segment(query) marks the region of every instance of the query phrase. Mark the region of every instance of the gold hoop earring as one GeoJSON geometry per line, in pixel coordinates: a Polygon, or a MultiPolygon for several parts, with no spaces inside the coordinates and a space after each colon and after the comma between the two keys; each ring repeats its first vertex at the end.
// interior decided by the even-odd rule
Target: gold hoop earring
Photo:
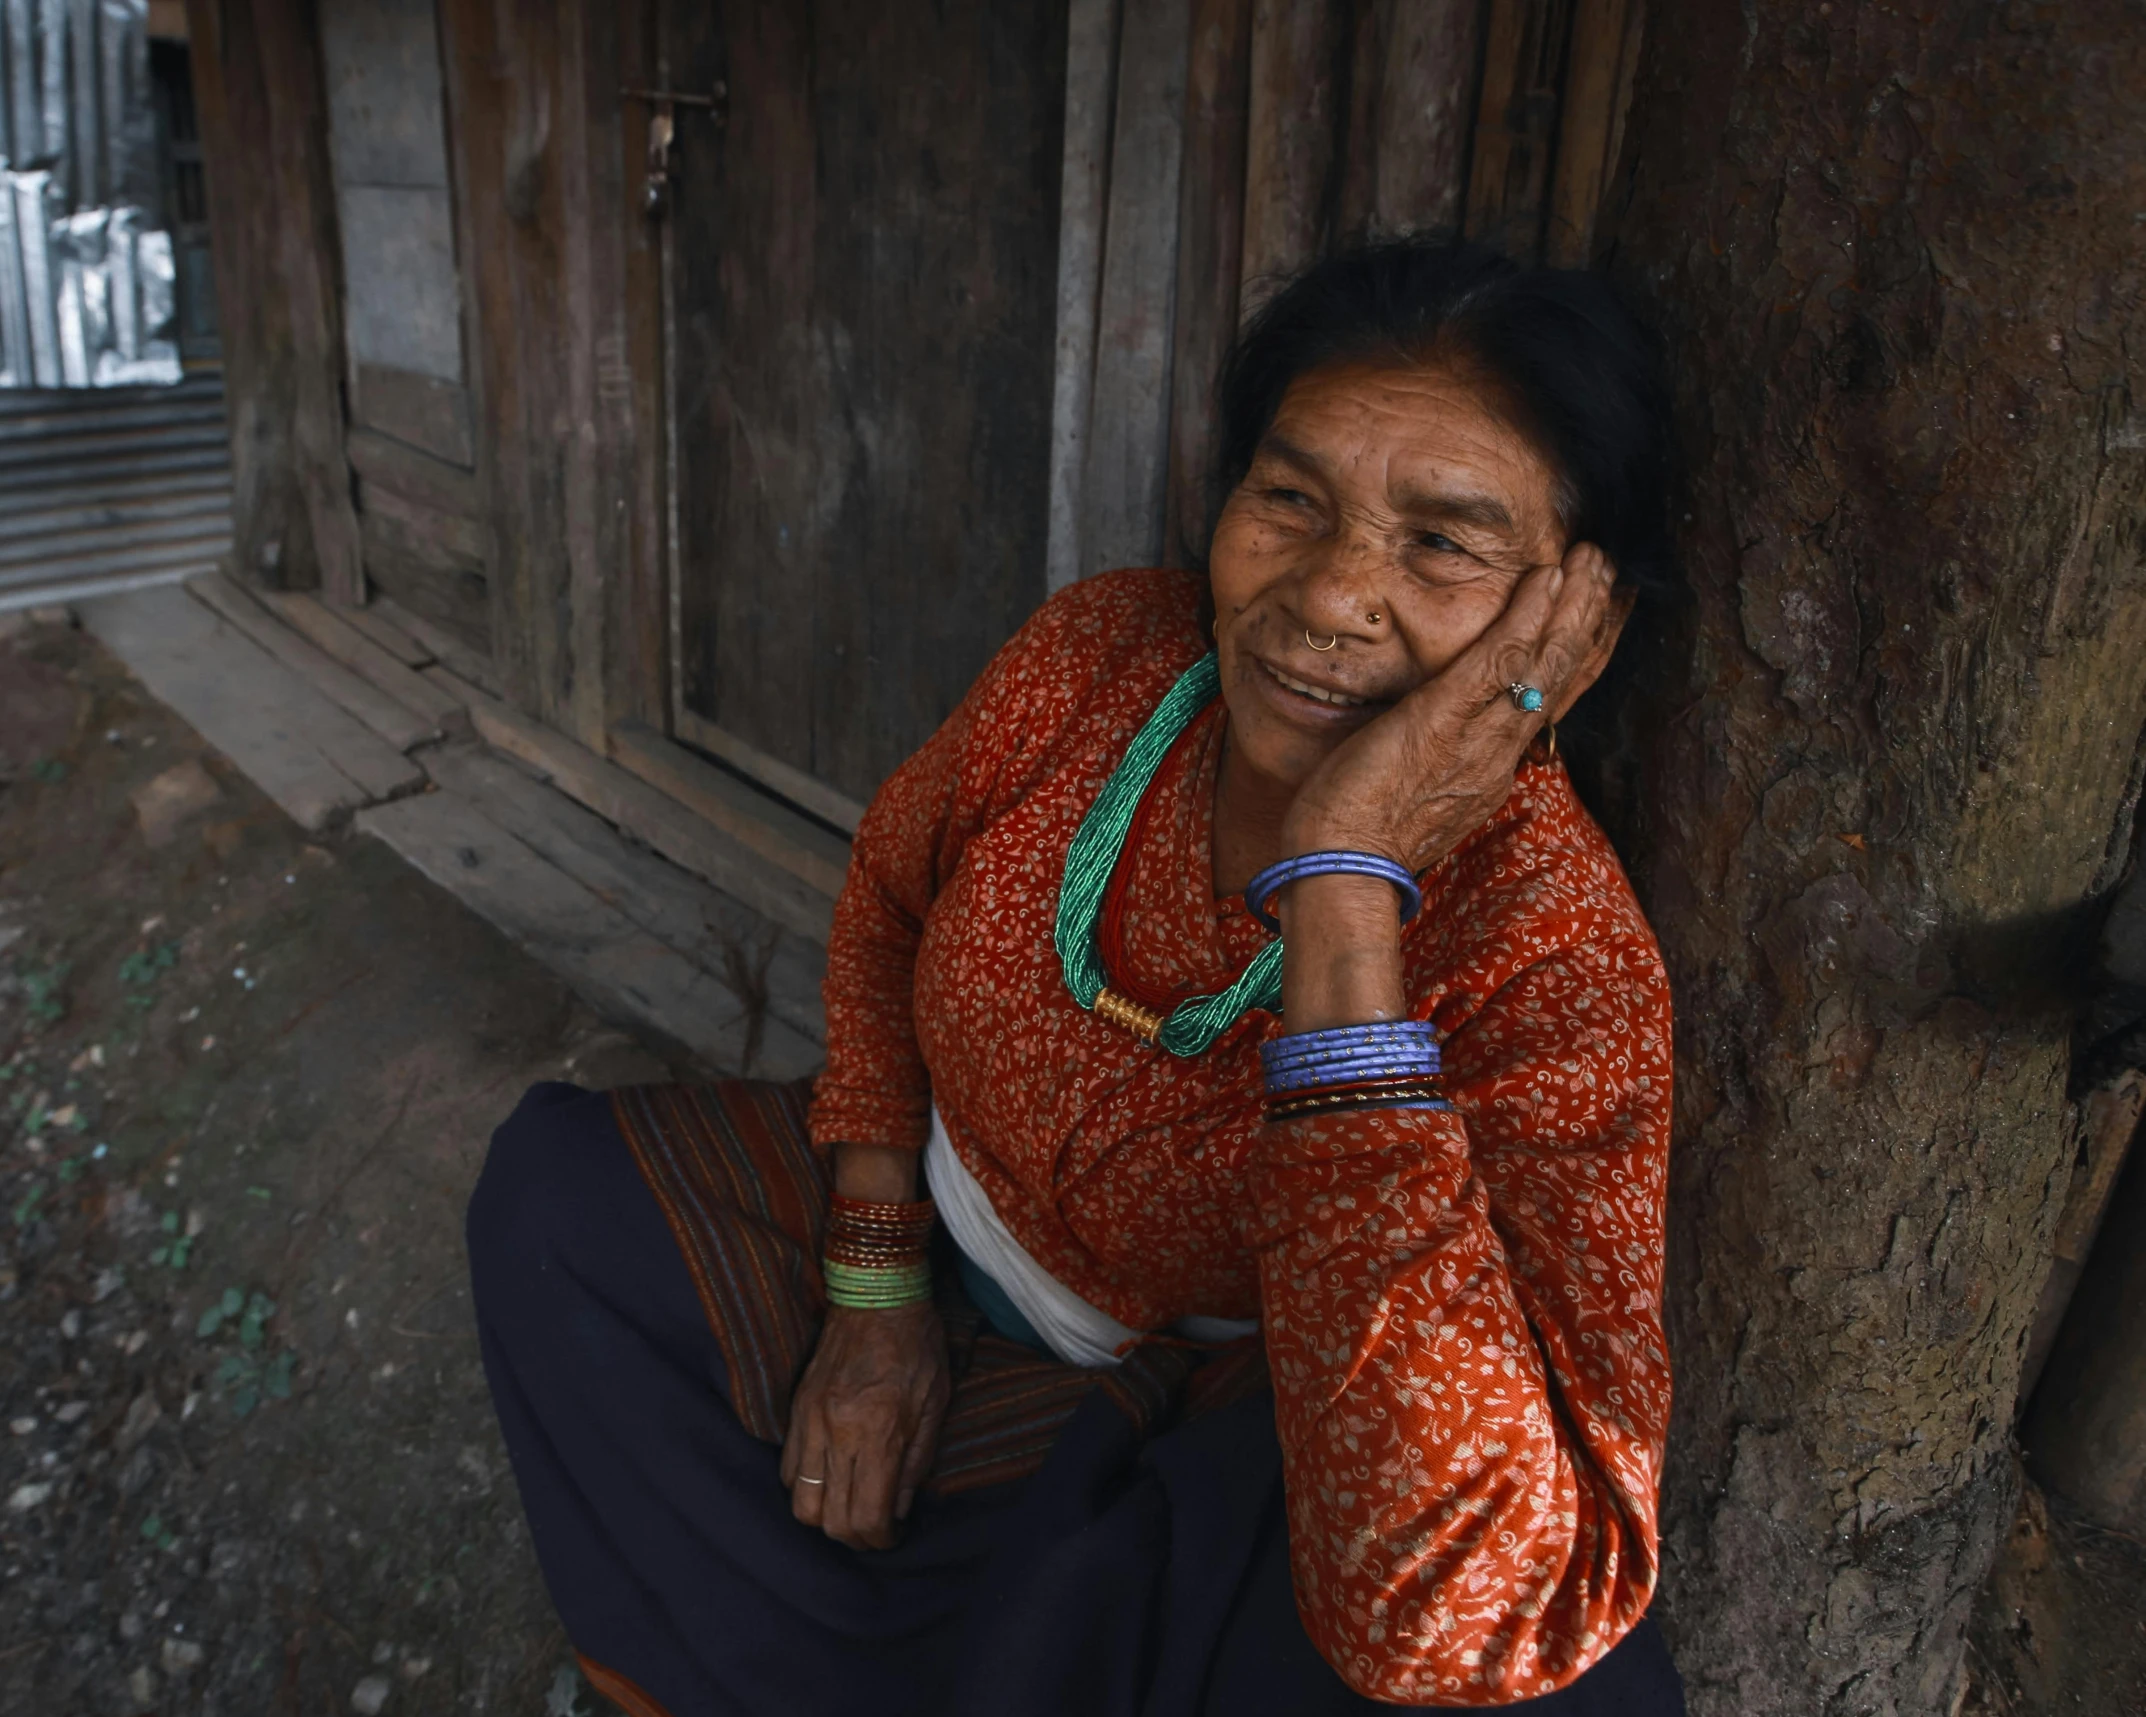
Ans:
{"type": "Polygon", "coordinates": [[[1338,635],[1329,634],[1327,643],[1323,645],[1313,642],[1312,635],[1307,628],[1304,634],[1307,646],[1316,652],[1325,653],[1334,649],[1338,643],[1338,635]]]}

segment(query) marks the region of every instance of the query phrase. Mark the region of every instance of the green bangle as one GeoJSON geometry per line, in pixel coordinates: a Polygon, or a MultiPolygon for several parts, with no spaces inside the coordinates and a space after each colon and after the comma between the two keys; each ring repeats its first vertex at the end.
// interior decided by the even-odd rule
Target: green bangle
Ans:
{"type": "Polygon", "coordinates": [[[928,1300],[932,1297],[932,1273],[928,1260],[921,1260],[893,1267],[864,1267],[827,1260],[822,1262],[827,1304],[848,1309],[891,1309],[928,1300]]]}

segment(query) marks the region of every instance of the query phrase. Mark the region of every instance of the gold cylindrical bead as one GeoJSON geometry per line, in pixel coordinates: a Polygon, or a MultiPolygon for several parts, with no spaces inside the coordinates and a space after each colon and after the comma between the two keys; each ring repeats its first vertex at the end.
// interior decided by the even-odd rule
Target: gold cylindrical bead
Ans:
{"type": "Polygon", "coordinates": [[[1096,995],[1093,1011],[1099,1016],[1152,1044],[1157,1042],[1167,1016],[1155,1010],[1143,1007],[1130,999],[1105,988],[1096,995]]]}

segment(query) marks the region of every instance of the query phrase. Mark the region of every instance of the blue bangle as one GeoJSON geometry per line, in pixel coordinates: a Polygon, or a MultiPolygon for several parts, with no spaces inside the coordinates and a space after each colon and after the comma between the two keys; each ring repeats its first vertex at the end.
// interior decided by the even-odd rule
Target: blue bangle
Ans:
{"type": "Polygon", "coordinates": [[[1280,1035],[1259,1045],[1263,1065],[1370,1047],[1422,1049],[1434,1057],[1439,1053],[1439,1032],[1430,1020],[1407,1019],[1358,1023],[1280,1035]]]}
{"type": "Polygon", "coordinates": [[[1304,1054],[1278,1055],[1262,1059],[1263,1071],[1275,1074],[1326,1065],[1372,1064],[1419,1067],[1427,1074],[1441,1071],[1436,1047],[1399,1044],[1373,1044],[1304,1054]]]}
{"type": "Polygon", "coordinates": [[[1439,1044],[1435,1029],[1428,1021],[1409,1021],[1344,1027],[1279,1036],[1260,1046],[1264,1065],[1279,1065],[1341,1053],[1377,1051],[1439,1055],[1439,1044]]]}
{"type": "Polygon", "coordinates": [[[1245,890],[1245,905],[1252,916],[1268,930],[1280,933],[1279,920],[1268,910],[1268,904],[1284,886],[1310,876],[1330,874],[1357,874],[1378,877],[1391,882],[1401,893],[1401,919],[1405,924],[1421,910],[1422,895],[1414,877],[1402,864],[1381,855],[1345,850],[1327,850],[1288,857],[1257,874],[1245,890]]]}
{"type": "Polygon", "coordinates": [[[1426,1019],[1361,1023],[1285,1035],[1260,1045],[1263,1079],[1270,1096],[1303,1095],[1324,1087],[1439,1078],[1443,1068],[1437,1028],[1426,1019]]]}

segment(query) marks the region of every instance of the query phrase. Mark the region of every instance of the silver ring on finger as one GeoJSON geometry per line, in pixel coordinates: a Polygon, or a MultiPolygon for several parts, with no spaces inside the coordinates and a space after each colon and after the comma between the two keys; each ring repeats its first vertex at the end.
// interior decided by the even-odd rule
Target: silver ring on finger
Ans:
{"type": "Polygon", "coordinates": [[[817,1486],[824,1486],[827,1482],[824,1477],[815,1477],[803,1475],[799,1475],[795,1482],[799,1484],[817,1486]]]}
{"type": "Polygon", "coordinates": [[[1537,713],[1543,709],[1545,701],[1543,692],[1536,686],[1515,680],[1505,688],[1516,709],[1524,713],[1537,713]]]}

